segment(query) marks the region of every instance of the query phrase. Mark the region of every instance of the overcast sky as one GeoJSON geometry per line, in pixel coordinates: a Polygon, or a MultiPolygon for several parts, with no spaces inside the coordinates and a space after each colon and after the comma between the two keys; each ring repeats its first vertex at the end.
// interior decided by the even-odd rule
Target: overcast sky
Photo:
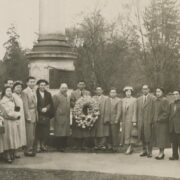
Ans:
{"type": "MultiPolygon", "coordinates": [[[[11,24],[14,24],[20,37],[21,46],[24,48],[32,48],[33,43],[37,38],[38,28],[39,18],[38,20],[39,14],[39,4],[38,0],[0,0],[0,59],[2,59],[4,52],[3,44],[7,39],[6,31],[11,24]]],[[[65,4],[65,15],[66,27],[72,26],[78,23],[81,17],[80,14],[84,12],[92,11],[95,7],[102,8],[102,12],[104,17],[109,21],[114,20],[118,14],[123,12],[122,4],[128,1],[135,1],[139,2],[139,3],[142,8],[146,5],[148,0],[64,0],[65,4]]]]}

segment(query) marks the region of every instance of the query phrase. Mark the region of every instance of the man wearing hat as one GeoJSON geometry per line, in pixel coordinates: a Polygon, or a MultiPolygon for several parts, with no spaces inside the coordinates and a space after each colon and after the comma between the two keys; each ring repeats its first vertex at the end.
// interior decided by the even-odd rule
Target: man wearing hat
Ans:
{"type": "Polygon", "coordinates": [[[37,96],[37,102],[38,120],[36,130],[37,139],[39,144],[37,151],[39,152],[43,151],[47,151],[47,140],[49,136],[50,124],[50,120],[53,116],[53,103],[51,94],[48,92],[46,86],[47,88],[48,83],[46,80],[42,79],[39,79],[37,83],[38,87],[36,92],[37,96]]]}
{"type": "Polygon", "coordinates": [[[142,157],[146,156],[147,157],[149,158],[152,157],[152,127],[154,115],[154,108],[155,97],[150,94],[150,90],[148,86],[149,85],[143,85],[142,88],[142,96],[138,98],[137,103],[137,115],[138,121],[137,119],[138,125],[138,135],[139,139],[142,143],[143,147],[143,152],[139,155],[142,157]]]}
{"type": "Polygon", "coordinates": [[[35,137],[36,123],[38,118],[37,107],[37,100],[35,88],[36,83],[36,79],[33,77],[28,77],[27,80],[26,85],[27,83],[27,88],[24,89],[22,93],[22,97],[24,106],[25,118],[26,123],[26,127],[27,145],[25,151],[25,156],[35,156],[36,154],[36,141],[35,137]]]}

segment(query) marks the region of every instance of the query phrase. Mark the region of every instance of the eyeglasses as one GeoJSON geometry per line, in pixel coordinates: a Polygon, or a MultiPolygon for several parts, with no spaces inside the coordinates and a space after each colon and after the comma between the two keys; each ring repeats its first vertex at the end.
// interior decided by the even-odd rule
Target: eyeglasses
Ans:
{"type": "Polygon", "coordinates": [[[175,96],[179,95],[179,93],[175,93],[172,95],[177,95],[175,96]]]}

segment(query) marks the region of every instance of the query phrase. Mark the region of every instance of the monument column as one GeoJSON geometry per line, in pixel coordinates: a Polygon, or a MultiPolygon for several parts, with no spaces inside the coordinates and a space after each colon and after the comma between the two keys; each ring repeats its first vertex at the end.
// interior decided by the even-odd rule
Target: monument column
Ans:
{"type": "MultiPolygon", "coordinates": [[[[77,57],[77,55],[70,46],[67,42],[65,34],[65,24],[66,26],[65,19],[66,21],[65,14],[65,0],[39,0],[39,34],[38,43],[34,45],[34,46],[31,52],[27,54],[29,61],[29,74],[37,78],[38,79],[43,78],[51,82],[57,78],[61,79],[61,77],[51,78],[50,75],[53,69],[61,71],[65,71],[65,74],[69,76],[67,72],[74,72],[74,61],[77,57]]],[[[52,74],[61,74],[62,77],[62,72],[56,72],[52,74]]]]}
{"type": "Polygon", "coordinates": [[[39,0],[39,34],[60,34],[64,35],[65,33],[65,5],[64,0],[39,0]]]}

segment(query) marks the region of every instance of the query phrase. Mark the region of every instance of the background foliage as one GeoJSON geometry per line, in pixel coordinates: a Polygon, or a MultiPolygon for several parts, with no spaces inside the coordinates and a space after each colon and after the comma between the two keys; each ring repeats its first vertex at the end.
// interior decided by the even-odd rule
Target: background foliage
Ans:
{"type": "MultiPolygon", "coordinates": [[[[82,22],[66,30],[66,34],[71,45],[78,54],[78,58],[75,64],[77,79],[85,81],[89,90],[93,91],[96,86],[100,85],[107,91],[114,85],[120,92],[125,85],[132,85],[138,92],[143,83],[149,84],[153,89],[158,86],[162,86],[168,91],[179,88],[179,65],[180,27],[180,14],[178,1],[174,0],[152,0],[149,6],[143,11],[139,7],[137,3],[133,0],[132,3],[123,5],[126,10],[125,14],[120,13],[118,17],[112,22],[107,22],[103,16],[100,9],[96,9],[92,12],[87,14],[83,14],[83,18],[82,22]]],[[[0,62],[0,87],[2,87],[4,82],[7,78],[11,78],[15,80],[19,79],[24,80],[28,75],[28,61],[25,55],[27,50],[24,50],[20,45],[19,40],[19,36],[13,24],[7,31],[8,41],[4,43],[6,51],[3,61],[0,62]]]]}
{"type": "Polygon", "coordinates": [[[68,30],[68,35],[71,43],[79,53],[79,57],[76,63],[76,72],[79,77],[83,77],[90,89],[94,89],[95,85],[100,85],[107,91],[113,86],[117,87],[120,91],[126,85],[131,85],[138,90],[143,83],[151,85],[152,89],[158,86],[163,86],[168,91],[179,88],[179,66],[178,62],[179,58],[180,19],[179,12],[179,7],[176,0],[151,0],[150,6],[146,7],[145,12],[141,12],[136,3],[132,4],[126,5],[127,13],[123,15],[121,14],[112,24],[108,23],[102,15],[100,10],[95,9],[91,14],[86,15],[80,25],[68,30]]]}

